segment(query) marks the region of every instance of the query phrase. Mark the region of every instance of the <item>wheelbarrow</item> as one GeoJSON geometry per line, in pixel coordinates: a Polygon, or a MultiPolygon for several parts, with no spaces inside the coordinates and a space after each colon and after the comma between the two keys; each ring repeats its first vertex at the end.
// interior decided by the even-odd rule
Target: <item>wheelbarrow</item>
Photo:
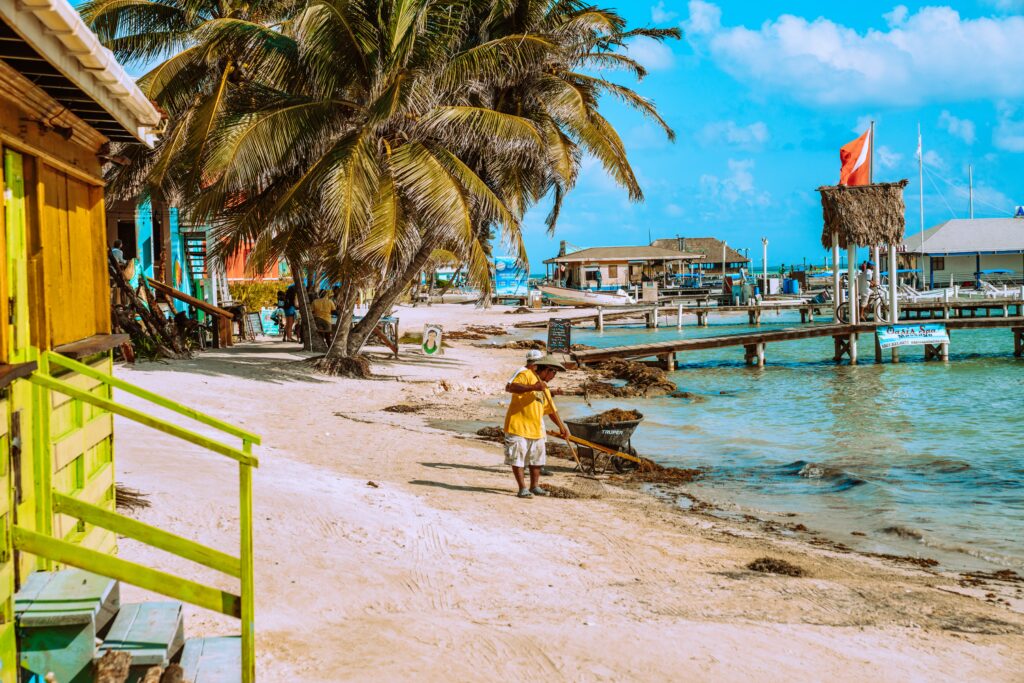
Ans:
{"type": "MultiPolygon", "coordinates": [[[[571,435],[585,441],[633,456],[637,456],[637,452],[631,445],[631,437],[643,419],[643,416],[634,420],[607,423],[603,424],[578,420],[563,420],[571,435]]],[[[617,457],[588,446],[580,444],[577,449],[583,468],[591,474],[603,474],[610,464],[618,473],[637,468],[637,462],[617,457]]]]}

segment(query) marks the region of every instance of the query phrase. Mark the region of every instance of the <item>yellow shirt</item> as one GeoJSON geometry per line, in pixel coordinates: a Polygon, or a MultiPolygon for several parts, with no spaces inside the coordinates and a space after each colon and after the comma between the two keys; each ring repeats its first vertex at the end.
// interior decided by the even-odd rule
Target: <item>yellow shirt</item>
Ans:
{"type": "MultiPolygon", "coordinates": [[[[556,410],[550,392],[546,389],[542,392],[533,391],[512,394],[504,425],[504,433],[531,439],[541,439],[545,437],[543,421],[543,416],[553,414],[556,410]]],[[[529,385],[536,384],[540,379],[532,370],[524,369],[510,382],[514,384],[529,385]]]]}
{"type": "Polygon", "coordinates": [[[330,297],[321,297],[312,302],[311,307],[314,317],[319,318],[326,321],[329,325],[332,324],[332,315],[334,308],[334,304],[330,297]]]}

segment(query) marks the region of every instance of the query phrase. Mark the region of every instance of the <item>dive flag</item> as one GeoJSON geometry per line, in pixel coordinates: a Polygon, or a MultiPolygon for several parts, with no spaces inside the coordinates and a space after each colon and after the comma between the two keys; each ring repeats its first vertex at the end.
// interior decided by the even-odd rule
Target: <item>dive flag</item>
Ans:
{"type": "Polygon", "coordinates": [[[857,185],[865,185],[870,183],[870,172],[871,146],[873,142],[871,138],[871,131],[869,128],[863,135],[841,147],[840,152],[841,168],[839,184],[852,186],[857,185]]]}

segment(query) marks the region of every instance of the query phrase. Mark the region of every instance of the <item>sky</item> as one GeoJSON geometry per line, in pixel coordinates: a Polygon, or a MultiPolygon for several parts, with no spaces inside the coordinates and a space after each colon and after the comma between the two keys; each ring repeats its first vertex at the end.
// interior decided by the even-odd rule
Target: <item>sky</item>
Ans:
{"type": "Polygon", "coordinates": [[[953,217],[968,217],[968,166],[973,166],[976,217],[1010,216],[1024,194],[1024,0],[984,0],[950,3],[887,2],[825,3],[818,1],[608,0],[601,5],[616,8],[634,25],[678,26],[684,38],[662,44],[643,39],[632,44],[628,52],[648,68],[649,74],[641,83],[624,71],[604,74],[652,99],[678,137],[674,143],[642,115],[613,101],[602,101],[602,111],[621,134],[646,198],[634,204],[593,159],[585,159],[579,182],[567,199],[554,237],[548,235],[544,220],[550,206],[543,204],[528,212],[523,228],[532,272],[543,272],[542,261],[557,254],[560,239],[580,247],[648,244],[651,237],[714,236],[749,252],[756,268],[761,266],[761,238],[768,238],[769,263],[823,263],[821,204],[815,188],[839,181],[839,148],[876,122],[875,181],[906,179],[907,230],[915,233],[920,227],[917,132],[920,123],[924,154],[924,212],[926,228],[953,217]]]}

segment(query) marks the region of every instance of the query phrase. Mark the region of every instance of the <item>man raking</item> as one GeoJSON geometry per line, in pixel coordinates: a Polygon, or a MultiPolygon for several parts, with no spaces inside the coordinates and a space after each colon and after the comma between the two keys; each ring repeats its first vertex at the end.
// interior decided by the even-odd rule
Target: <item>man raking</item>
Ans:
{"type": "Polygon", "coordinates": [[[504,425],[505,441],[505,463],[511,465],[519,491],[517,495],[521,498],[529,498],[534,495],[547,496],[548,492],[538,486],[541,467],[546,463],[546,437],[543,422],[544,415],[548,415],[556,425],[562,438],[568,437],[569,433],[557,412],[547,384],[553,380],[558,371],[565,371],[564,366],[553,356],[547,355],[522,368],[506,386],[506,391],[512,394],[504,425]],[[530,483],[528,488],[524,478],[524,467],[529,467],[530,483]]]}

